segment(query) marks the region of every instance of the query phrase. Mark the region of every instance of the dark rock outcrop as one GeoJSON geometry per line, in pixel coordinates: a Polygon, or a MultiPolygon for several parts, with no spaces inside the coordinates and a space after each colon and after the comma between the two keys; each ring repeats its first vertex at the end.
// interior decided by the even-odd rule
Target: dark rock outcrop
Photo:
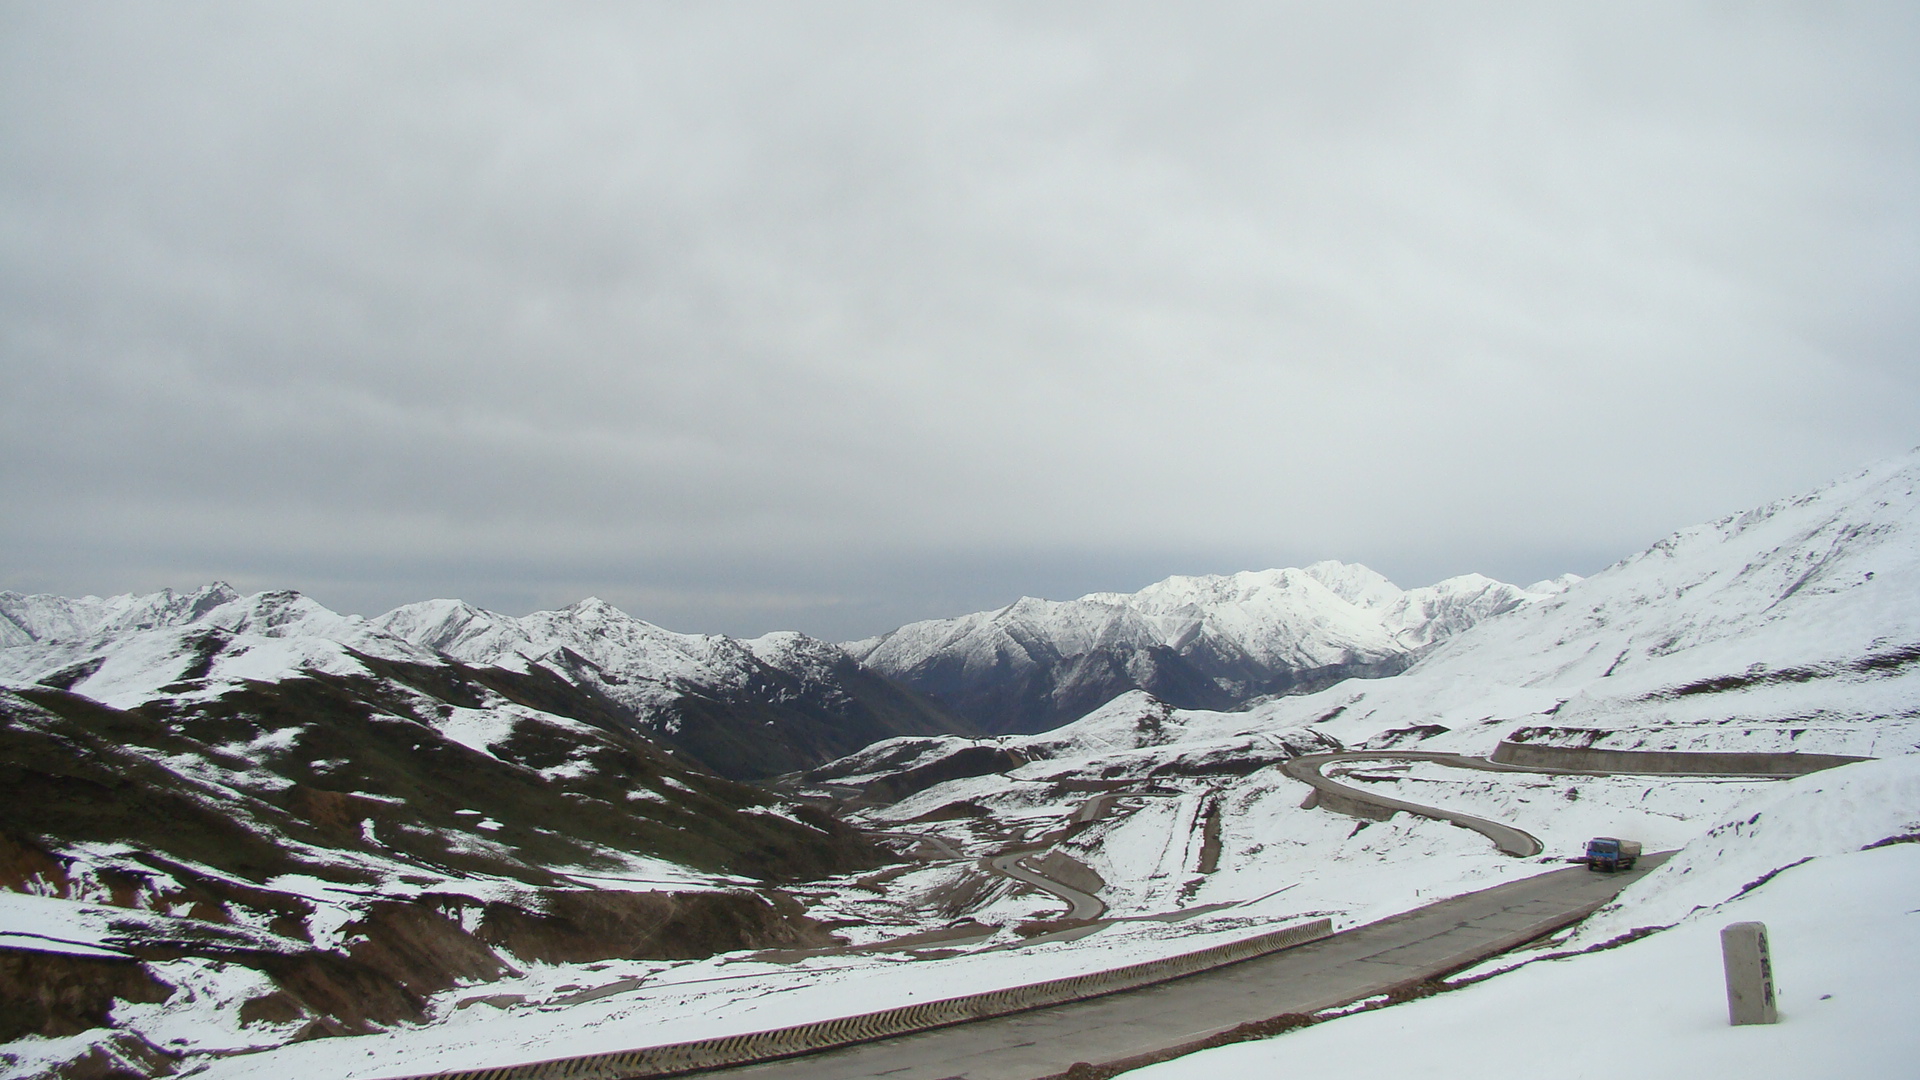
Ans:
{"type": "Polygon", "coordinates": [[[499,902],[485,906],[478,936],[526,961],[583,962],[613,958],[691,959],[741,949],[821,947],[838,942],[805,916],[783,913],[763,897],[741,892],[629,893],[601,891],[555,891],[543,895],[539,912],[499,902]]]}
{"type": "Polygon", "coordinates": [[[155,977],[140,960],[75,955],[0,947],[0,1043],[27,1035],[64,1036],[107,1025],[115,999],[132,1002],[155,1003],[166,1001],[175,988],[155,977]]]}

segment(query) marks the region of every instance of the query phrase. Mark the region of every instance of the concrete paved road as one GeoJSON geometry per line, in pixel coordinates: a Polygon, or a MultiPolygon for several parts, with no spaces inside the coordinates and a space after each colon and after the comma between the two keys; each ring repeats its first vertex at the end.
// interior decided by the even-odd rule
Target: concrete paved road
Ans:
{"type": "Polygon", "coordinates": [[[1298,757],[1283,763],[1283,770],[1290,776],[1312,785],[1321,796],[1323,805],[1338,812],[1353,813],[1355,809],[1342,803],[1356,803],[1390,812],[1399,811],[1449,822],[1487,835],[1502,852],[1519,857],[1531,857],[1543,851],[1542,841],[1525,831],[1484,818],[1393,798],[1332,780],[1321,774],[1322,767],[1336,762],[1401,760],[1436,762],[1454,767],[1503,772],[1524,772],[1547,771],[1493,763],[1483,759],[1448,753],[1380,750],[1318,754],[1298,757]]]}
{"type": "Polygon", "coordinates": [[[993,856],[982,860],[982,864],[991,871],[1031,885],[1067,901],[1071,909],[1060,918],[1089,920],[1098,918],[1106,911],[1106,904],[1096,896],[1042,875],[1021,862],[1024,857],[1042,852],[1047,848],[1032,848],[993,856]]]}
{"type": "MultiPolygon", "coordinates": [[[[703,1073],[723,1080],[855,1080],[871,1077],[893,1080],[1030,1080],[1063,1072],[1076,1062],[1113,1063],[1188,1045],[1244,1023],[1334,1007],[1470,965],[1578,920],[1659,863],[1664,855],[1648,855],[1634,872],[1606,875],[1575,867],[1554,871],[1441,902],[1286,951],[1154,987],[807,1056],[703,1073]]],[[[927,996],[940,996],[935,974],[929,971],[927,996]]]]}

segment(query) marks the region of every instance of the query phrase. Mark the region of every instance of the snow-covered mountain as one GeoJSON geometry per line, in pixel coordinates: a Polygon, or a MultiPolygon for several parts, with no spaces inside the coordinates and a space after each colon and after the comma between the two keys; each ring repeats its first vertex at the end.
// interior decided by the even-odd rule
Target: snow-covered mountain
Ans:
{"type": "Polygon", "coordinates": [[[309,670],[348,675],[364,671],[363,656],[427,665],[450,659],[522,672],[538,667],[604,696],[624,713],[631,731],[683,752],[727,776],[756,777],[799,769],[888,736],[967,730],[967,724],[862,668],[834,645],[789,632],[743,642],[722,636],[676,634],[631,617],[597,599],[516,619],[445,599],[408,605],[372,620],[338,614],[295,592],[279,591],[242,596],[222,582],[192,592],[79,599],[0,592],[0,679],[60,687],[124,708],[182,693],[211,694],[251,680],[278,680],[309,670]]]}
{"type": "MultiPolygon", "coordinates": [[[[1090,656],[1112,640],[1322,664],[1382,655],[1416,658],[1405,671],[1221,710],[1185,708],[1135,687],[1055,730],[989,738],[921,734],[884,740],[811,772],[812,805],[714,777],[653,744],[743,694],[799,701],[852,660],[800,634],[739,641],[670,634],[593,602],[517,619],[439,601],[361,621],[284,592],[242,598],[225,589],[111,600],[0,596],[0,787],[0,951],[92,1013],[37,1017],[0,1054],[0,1076],[39,1076],[109,1050],[136,1075],[191,1069],[234,1080],[287,1075],[399,1075],[742,1032],[890,1006],[934,984],[946,995],[1102,970],[1323,916],[1342,929],[1549,868],[1593,835],[1631,836],[1681,853],[1626,891],[1568,946],[1628,944],[1564,966],[1708,946],[1728,914],[1769,918],[1782,884],[1846,870],[1852,892],[1874,885],[1920,830],[1920,451],[1799,496],[1678,533],[1584,581],[1515,589],[1478,579],[1407,592],[1351,565],[1168,582],[1139,594],[1030,605],[1027,648],[1090,656]],[[1317,750],[1407,748],[1485,754],[1503,741],[1629,749],[1788,751],[1880,757],[1799,778],[1496,773],[1427,760],[1347,761],[1327,771],[1347,785],[1522,827],[1545,844],[1539,857],[1505,855],[1478,833],[1408,814],[1356,820],[1315,799],[1281,764],[1317,750]],[[1103,919],[1062,929],[1059,899],[992,874],[987,856],[1028,848],[1096,884],[1103,919]],[[728,966],[741,955],[680,961],[704,950],[827,946],[826,927],[849,939],[795,964],[728,966]],[[928,857],[876,872],[875,831],[928,857]],[[377,1039],[313,1039],[379,1028],[377,1039]]],[[[1834,933],[1820,945],[1853,948],[1878,970],[1905,971],[1906,955],[1834,933]]],[[[1009,631],[1010,612],[955,621],[957,640],[1009,631]]],[[[1889,932],[1911,916],[1895,883],[1872,916],[1889,932]]],[[[1584,1023],[1592,981],[1572,980],[1565,1008],[1584,1023]]],[[[1824,911],[1788,927],[1840,926],[1824,911]]]]}
{"type": "MultiPolygon", "coordinates": [[[[1679,1003],[1667,990],[1635,1022],[1682,1006],[1687,1030],[1723,1029],[1715,937],[1728,920],[1780,916],[1796,935],[1791,1026],[1815,1019],[1816,992],[1905,992],[1918,938],[1894,928],[1911,916],[1912,847],[1920,826],[1920,451],[1866,468],[1815,491],[1679,532],[1585,580],[1448,637],[1401,674],[1266,700],[1235,712],[1177,708],[1141,690],[1123,695],[1075,722],[1038,734],[889,740],[808,774],[825,791],[865,793],[853,822],[913,831],[973,856],[1015,839],[1082,866],[1115,924],[1081,940],[1121,952],[1135,921],[1239,915],[1249,927],[1313,913],[1344,929],[1501,881],[1547,872],[1596,836],[1625,836],[1680,853],[1621,894],[1560,950],[1511,953],[1501,966],[1552,954],[1565,959],[1559,1037],[1590,1023],[1595,972],[1627,949],[1673,962],[1632,982],[1643,993],[1683,967],[1705,996],[1679,1003]],[[1509,772],[1470,767],[1502,742],[1622,750],[1828,755],[1794,764],[1834,767],[1798,778],[1579,771],[1509,772]],[[1349,816],[1282,766],[1305,753],[1359,751],[1324,772],[1349,788],[1525,829],[1544,845],[1535,857],[1504,854],[1480,834],[1408,813],[1349,816]],[[1835,904],[1861,892],[1875,895],[1875,936],[1833,932],[1835,904]],[[1843,947],[1861,979],[1813,986],[1807,956],[1843,947]],[[1826,894],[1790,910],[1768,906],[1787,882],[1837,874],[1826,894]],[[1389,756],[1407,750],[1465,754],[1464,762],[1389,756]]],[[[997,895],[957,870],[940,879],[896,878],[895,890],[985,898],[948,915],[1048,929],[1022,897],[997,895]]],[[[1528,991],[1499,993],[1508,1008],[1481,1014],[1486,1023],[1511,1015],[1528,991]]],[[[1346,1039],[1327,1061],[1350,1061],[1363,1037],[1346,1039]]],[[[1251,1070],[1294,1056],[1279,1042],[1251,1070]]],[[[1830,1039],[1802,1037],[1802,1054],[1823,1054],[1830,1039]]],[[[1532,1068],[1554,1044],[1532,1038],[1532,1068]]],[[[1368,579],[1352,576],[1343,588],[1362,597],[1368,579]]],[[[1895,1035],[1878,1041],[1884,1051],[1912,1043],[1895,1035]]],[[[1721,1060],[1719,1043],[1693,1060],[1721,1060]]]]}
{"type": "Polygon", "coordinates": [[[1128,690],[1141,689],[1182,708],[1231,709],[1261,696],[1315,689],[1346,678],[1392,675],[1438,643],[1484,619],[1559,593],[1578,578],[1570,575],[1523,589],[1478,575],[1458,576],[1424,588],[1404,590],[1365,566],[1329,561],[1309,566],[1217,576],[1175,576],[1131,594],[1094,593],[1069,602],[1025,598],[997,611],[916,623],[842,647],[873,669],[916,689],[991,732],[1040,732],[1077,719],[1128,690]]]}
{"type": "MultiPolygon", "coordinates": [[[[1394,678],[1349,680],[1316,692],[1271,698],[1240,711],[1182,708],[1146,690],[1122,695],[1071,724],[1042,733],[996,739],[992,744],[1031,761],[1075,760],[1093,775],[1114,775],[1120,756],[1148,772],[1183,754],[1271,759],[1275,740],[1323,749],[1396,747],[1487,754],[1503,739],[1610,749],[1821,753],[1878,757],[1920,751],[1920,473],[1920,450],[1865,469],[1814,491],[1681,531],[1581,581],[1538,583],[1504,613],[1447,638],[1394,678]]],[[[915,738],[880,743],[814,771],[819,778],[862,779],[929,765],[979,740],[915,738]]],[[[1398,603],[1365,568],[1320,563],[1309,570],[1334,580],[1340,592],[1394,611],[1398,603]]]]}
{"type": "Polygon", "coordinates": [[[564,609],[514,618],[446,599],[407,605],[372,620],[373,625],[412,644],[470,663],[515,667],[538,664],[597,691],[639,716],[649,735],[732,777],[759,778],[803,768],[870,742],[898,734],[929,734],[971,730],[966,722],[860,666],[835,645],[794,632],[775,632],[752,640],[672,632],[633,617],[594,597],[564,609]]]}
{"type": "Polygon", "coordinates": [[[1529,738],[1626,749],[1800,751],[1879,756],[1912,751],[1920,732],[1920,450],[1859,471],[1820,489],[1680,531],[1563,592],[1477,626],[1440,646],[1401,677],[1384,683],[1350,683],[1300,700],[1277,700],[1262,708],[1268,724],[1305,724],[1348,745],[1388,737],[1395,730],[1444,728],[1421,745],[1483,753],[1522,727],[1529,738]]]}
{"type": "MultiPolygon", "coordinates": [[[[535,662],[513,668],[464,664],[287,592],[241,597],[218,585],[191,595],[72,601],[4,596],[10,625],[30,640],[0,651],[0,941],[9,970],[0,1040],[75,1033],[107,1023],[117,998],[190,1011],[192,1038],[258,1045],[369,1031],[430,1018],[429,996],[542,962],[685,957],[744,948],[831,943],[785,899],[755,894],[755,885],[874,867],[888,858],[865,838],[816,810],[718,776],[646,739],[633,712],[535,662]]],[[[137,1073],[76,1065],[69,1075],[156,1075],[170,1071],[172,1050],[120,1031],[113,1058],[137,1073]]]]}

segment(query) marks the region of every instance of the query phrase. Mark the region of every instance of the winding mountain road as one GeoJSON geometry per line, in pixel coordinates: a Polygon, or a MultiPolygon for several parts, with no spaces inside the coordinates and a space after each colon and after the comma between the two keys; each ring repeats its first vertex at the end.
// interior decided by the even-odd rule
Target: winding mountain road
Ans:
{"type": "Polygon", "coordinates": [[[1647,751],[1618,751],[1575,748],[1538,748],[1502,742],[1491,758],[1432,751],[1362,750],[1308,755],[1288,760],[1281,765],[1286,774],[1315,788],[1310,804],[1353,816],[1383,820],[1400,811],[1469,828],[1488,837],[1502,852],[1522,858],[1539,854],[1545,848],[1539,839],[1521,829],[1468,814],[1401,800],[1335,781],[1324,775],[1323,768],[1337,762],[1380,761],[1428,762],[1478,771],[1584,776],[1734,777],[1784,779],[1867,759],[1849,756],[1782,753],[1647,751]],[[1516,764],[1495,759],[1531,750],[1536,756],[1551,753],[1560,764],[1516,764]]]}
{"type": "MultiPolygon", "coordinates": [[[[1574,867],[1542,873],[1436,903],[1326,937],[1137,988],[968,1021],[946,1020],[907,1034],[848,1044],[844,1037],[815,1051],[792,1047],[755,1063],[704,1069],[692,1064],[667,1070],[746,1080],[1041,1080],[1062,1075],[1080,1063],[1130,1068],[1190,1052],[1237,1028],[1291,1014],[1312,1014],[1421,984],[1516,948],[1581,920],[1672,853],[1648,853],[1634,871],[1603,875],[1574,867]]],[[[1537,837],[1516,828],[1474,816],[1387,797],[1330,779],[1321,771],[1330,763],[1352,761],[1425,761],[1481,771],[1600,775],[1624,773],[1619,767],[1524,766],[1441,752],[1379,750],[1310,755],[1285,762],[1285,772],[1313,787],[1312,801],[1337,812],[1380,819],[1402,811],[1475,829],[1509,854],[1528,858],[1543,849],[1537,837]]],[[[1647,775],[1793,776],[1857,759],[1772,762],[1795,755],[1700,755],[1646,754],[1647,775]]],[[[637,1075],[619,1059],[655,1051],[635,1050],[451,1074],[466,1080],[606,1078],[637,1075]]],[[[981,860],[986,868],[1067,899],[1074,917],[1091,920],[1104,910],[1097,897],[1040,874],[1020,861],[1043,847],[1001,853],[981,860]]],[[[1080,806],[1069,824],[1087,824],[1105,812],[1112,800],[1095,798],[1080,806]]],[[[852,1017],[822,1022],[824,1031],[866,1021],[852,1017]]],[[[959,853],[942,839],[942,854],[959,853]]]]}
{"type": "Polygon", "coordinates": [[[1021,859],[1047,849],[1037,848],[999,854],[982,860],[982,864],[991,871],[1041,889],[1069,902],[1070,910],[1061,918],[1077,920],[1093,920],[1105,913],[1107,905],[1098,897],[1048,877],[1024,864],[1021,859]]]}
{"type": "Polygon", "coordinates": [[[1332,780],[1322,773],[1324,767],[1339,761],[1430,761],[1453,767],[1498,772],[1561,773],[1565,770],[1541,769],[1495,763],[1487,759],[1452,753],[1384,750],[1315,754],[1290,759],[1281,765],[1286,774],[1313,786],[1317,803],[1335,811],[1371,818],[1389,818],[1393,812],[1404,812],[1465,827],[1487,836],[1503,853],[1524,858],[1540,854],[1545,849],[1541,840],[1524,830],[1476,816],[1389,797],[1332,780]]]}
{"type": "Polygon", "coordinates": [[[1058,1075],[1078,1062],[1134,1065],[1175,1055],[1232,1028],[1289,1013],[1310,1013],[1358,1001],[1477,963],[1578,921],[1662,861],[1663,855],[1651,855],[1633,872],[1604,875],[1577,868],[1555,870],[1439,902],[1310,943],[1169,982],[1073,1003],[966,1023],[803,1056],[701,1073],[728,1080],[1027,1080],[1058,1075]]]}

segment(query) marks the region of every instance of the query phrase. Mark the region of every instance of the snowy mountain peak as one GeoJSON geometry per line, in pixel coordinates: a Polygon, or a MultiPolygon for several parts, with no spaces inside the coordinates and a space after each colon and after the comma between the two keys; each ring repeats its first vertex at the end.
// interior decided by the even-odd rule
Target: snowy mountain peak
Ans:
{"type": "Polygon", "coordinates": [[[1513,732],[1617,749],[1796,751],[1876,755],[1912,751],[1916,734],[1915,681],[1920,672],[1920,456],[1908,453],[1815,490],[1675,533],[1591,577],[1449,639],[1400,679],[1333,690],[1317,699],[1273,703],[1271,716],[1305,724],[1338,709],[1342,717],[1319,728],[1350,745],[1382,736],[1385,727],[1438,729],[1429,745],[1482,753],[1513,732]]]}
{"type": "Polygon", "coordinates": [[[991,731],[1038,731],[1070,721],[1126,691],[1143,688],[1183,707],[1230,709],[1264,694],[1295,691],[1353,675],[1390,675],[1432,646],[1473,623],[1546,596],[1477,575],[1464,575],[1420,589],[1404,590],[1365,566],[1328,561],[1303,568],[1280,568],[1223,575],[1174,575],[1131,594],[1096,591],[1069,602],[1024,597],[996,611],[917,623],[843,647],[863,663],[962,712],[991,731]]]}
{"type": "Polygon", "coordinates": [[[1380,610],[1390,606],[1401,598],[1403,591],[1383,575],[1363,565],[1330,560],[1324,560],[1305,567],[1302,571],[1348,602],[1365,609],[1380,610]]]}
{"type": "Polygon", "coordinates": [[[1585,579],[1578,574],[1566,573],[1553,578],[1538,581],[1526,587],[1526,591],[1537,594],[1550,595],[1561,593],[1585,579]]]}
{"type": "Polygon", "coordinates": [[[95,596],[72,598],[49,595],[24,595],[12,592],[0,593],[0,645],[81,640],[106,632],[129,632],[196,622],[217,608],[242,598],[228,583],[217,581],[188,593],[175,593],[171,588],[145,595],[124,594],[105,599],[95,596]]]}
{"type": "Polygon", "coordinates": [[[458,657],[482,653],[496,653],[500,650],[489,645],[476,646],[476,642],[504,636],[525,644],[526,637],[513,620],[459,600],[437,599],[404,605],[371,620],[371,624],[421,647],[458,657]]]}
{"type": "Polygon", "coordinates": [[[578,619],[604,621],[642,622],[608,602],[596,596],[587,596],[564,610],[578,619]]]}

